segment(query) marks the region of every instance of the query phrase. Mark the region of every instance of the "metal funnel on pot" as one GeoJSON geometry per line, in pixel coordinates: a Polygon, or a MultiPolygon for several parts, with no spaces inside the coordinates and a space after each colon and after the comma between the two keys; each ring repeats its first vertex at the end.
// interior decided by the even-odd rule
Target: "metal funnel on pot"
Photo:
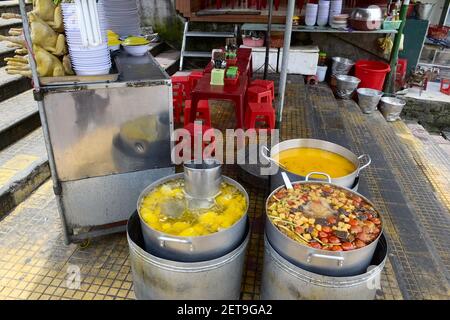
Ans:
{"type": "Polygon", "coordinates": [[[184,165],[184,172],[185,192],[188,199],[190,207],[195,208],[206,208],[211,207],[214,203],[214,199],[219,193],[222,180],[222,164],[218,161],[214,159],[203,159],[201,164],[194,160],[185,162],[184,165]]]}

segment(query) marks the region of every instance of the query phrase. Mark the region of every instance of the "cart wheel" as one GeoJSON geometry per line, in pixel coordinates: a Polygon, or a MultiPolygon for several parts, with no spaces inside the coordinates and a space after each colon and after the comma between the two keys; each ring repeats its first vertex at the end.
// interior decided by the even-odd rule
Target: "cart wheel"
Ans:
{"type": "Polygon", "coordinates": [[[79,246],[82,250],[83,249],[87,248],[90,244],[90,239],[85,239],[84,241],[79,244],[79,246]]]}

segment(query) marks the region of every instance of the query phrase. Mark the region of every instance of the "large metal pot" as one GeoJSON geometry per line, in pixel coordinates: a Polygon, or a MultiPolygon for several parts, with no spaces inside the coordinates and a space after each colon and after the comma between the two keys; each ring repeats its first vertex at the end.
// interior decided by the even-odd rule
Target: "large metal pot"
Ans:
{"type": "MultiPolygon", "coordinates": [[[[379,239],[383,231],[381,231],[377,238],[371,243],[365,247],[349,251],[327,251],[310,247],[293,240],[278,230],[267,215],[268,213],[267,209],[270,198],[285,186],[282,186],[273,191],[266,200],[266,224],[265,229],[267,237],[272,245],[279,254],[292,263],[308,271],[322,275],[343,277],[359,275],[365,272],[371,261],[379,239]]],[[[304,184],[330,184],[335,188],[344,189],[349,192],[360,197],[373,206],[373,204],[365,197],[346,188],[331,184],[331,181],[327,182],[314,182],[308,181],[308,176],[305,181],[295,182],[291,185],[304,184]]]]}
{"type": "Polygon", "coordinates": [[[433,3],[420,3],[420,2],[415,5],[415,10],[417,15],[419,19],[424,20],[429,20],[435,4],[433,3]]]}
{"type": "MultiPolygon", "coordinates": [[[[283,151],[295,148],[314,148],[329,151],[341,155],[353,163],[356,169],[350,174],[346,176],[338,178],[332,178],[332,184],[352,189],[355,185],[355,181],[362,171],[371,164],[371,160],[370,156],[366,154],[358,156],[349,150],[339,145],[327,141],[314,139],[292,139],[281,142],[270,149],[270,156],[271,158],[283,151]],[[366,164],[361,164],[362,159],[367,159],[366,164]]],[[[305,177],[293,173],[285,170],[282,168],[278,168],[279,170],[271,178],[271,190],[284,184],[281,174],[283,171],[287,173],[289,178],[293,181],[305,180],[305,177]]],[[[263,157],[268,157],[264,153],[264,147],[261,152],[263,157]]]]}
{"type": "Polygon", "coordinates": [[[279,255],[270,243],[265,236],[265,244],[264,265],[262,274],[261,295],[261,299],[266,300],[371,300],[375,299],[376,295],[377,289],[381,289],[381,274],[386,262],[388,250],[388,246],[385,237],[381,236],[373,258],[368,269],[363,273],[359,275],[348,277],[329,277],[306,271],[294,265],[279,255]]]}
{"type": "Polygon", "coordinates": [[[223,181],[236,187],[239,191],[243,193],[246,199],[247,206],[245,214],[231,227],[209,235],[194,237],[188,237],[172,236],[156,230],[147,225],[141,216],[140,208],[143,198],[157,187],[166,182],[183,178],[185,174],[181,173],[166,177],[155,182],[146,188],[141,194],[137,202],[138,213],[141,220],[141,225],[146,251],[161,258],[183,262],[192,262],[205,261],[218,258],[230,252],[238,246],[245,232],[246,223],[249,200],[248,194],[240,184],[230,178],[223,176],[223,181]]]}
{"type": "Polygon", "coordinates": [[[134,213],[128,221],[127,230],[127,236],[130,252],[130,261],[133,277],[133,286],[136,298],[142,300],[165,300],[169,299],[178,300],[235,300],[239,299],[246,252],[248,246],[250,235],[247,219],[245,220],[246,224],[245,233],[234,250],[216,259],[200,262],[179,262],[160,258],[145,251],[138,213],[134,213]]]}

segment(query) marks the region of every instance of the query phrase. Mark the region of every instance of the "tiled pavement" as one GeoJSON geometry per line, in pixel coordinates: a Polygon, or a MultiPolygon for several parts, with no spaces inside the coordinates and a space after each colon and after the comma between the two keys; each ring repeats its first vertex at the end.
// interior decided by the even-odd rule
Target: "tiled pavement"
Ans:
{"type": "MultiPolygon", "coordinates": [[[[390,247],[389,259],[382,275],[382,289],[378,293],[377,299],[450,299],[448,276],[449,211],[440,203],[412,155],[396,136],[395,125],[387,124],[379,114],[368,116],[362,115],[354,103],[336,101],[328,88],[322,85],[306,88],[298,77],[291,77],[287,93],[287,106],[285,110],[282,132],[283,139],[303,137],[324,138],[347,146],[358,153],[369,152],[375,162],[364,174],[360,191],[371,199],[385,214],[385,229],[390,247]]],[[[133,298],[133,294],[126,239],[124,235],[116,235],[94,240],[85,248],[75,245],[65,246],[50,181],[17,208],[0,223],[0,298],[49,299],[112,299],[133,298]],[[68,281],[78,265],[81,272],[81,286],[78,290],[69,289],[76,281],[68,281]]],[[[252,223],[252,234],[243,283],[242,299],[259,299],[263,252],[264,191],[243,183],[251,198],[249,212],[252,223]]],[[[223,104],[213,104],[213,125],[220,128],[234,126],[234,114],[232,108],[223,104]]],[[[239,179],[235,166],[229,166],[225,170],[226,175],[239,179]]]]}

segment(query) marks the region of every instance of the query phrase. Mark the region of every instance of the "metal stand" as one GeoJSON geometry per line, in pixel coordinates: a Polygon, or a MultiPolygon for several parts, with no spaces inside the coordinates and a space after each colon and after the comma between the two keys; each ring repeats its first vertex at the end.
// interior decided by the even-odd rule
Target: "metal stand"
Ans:
{"type": "Polygon", "coordinates": [[[44,135],[56,198],[66,244],[104,235],[124,231],[126,221],[136,209],[138,197],[143,189],[154,181],[176,172],[170,158],[172,146],[170,139],[173,131],[172,96],[171,79],[150,54],[140,57],[132,57],[124,53],[115,56],[114,61],[120,75],[118,80],[114,82],[93,80],[86,82],[63,82],[51,85],[41,85],[34,58],[27,15],[24,0],[19,0],[34,87],[34,96],[37,101],[44,135]]]}

